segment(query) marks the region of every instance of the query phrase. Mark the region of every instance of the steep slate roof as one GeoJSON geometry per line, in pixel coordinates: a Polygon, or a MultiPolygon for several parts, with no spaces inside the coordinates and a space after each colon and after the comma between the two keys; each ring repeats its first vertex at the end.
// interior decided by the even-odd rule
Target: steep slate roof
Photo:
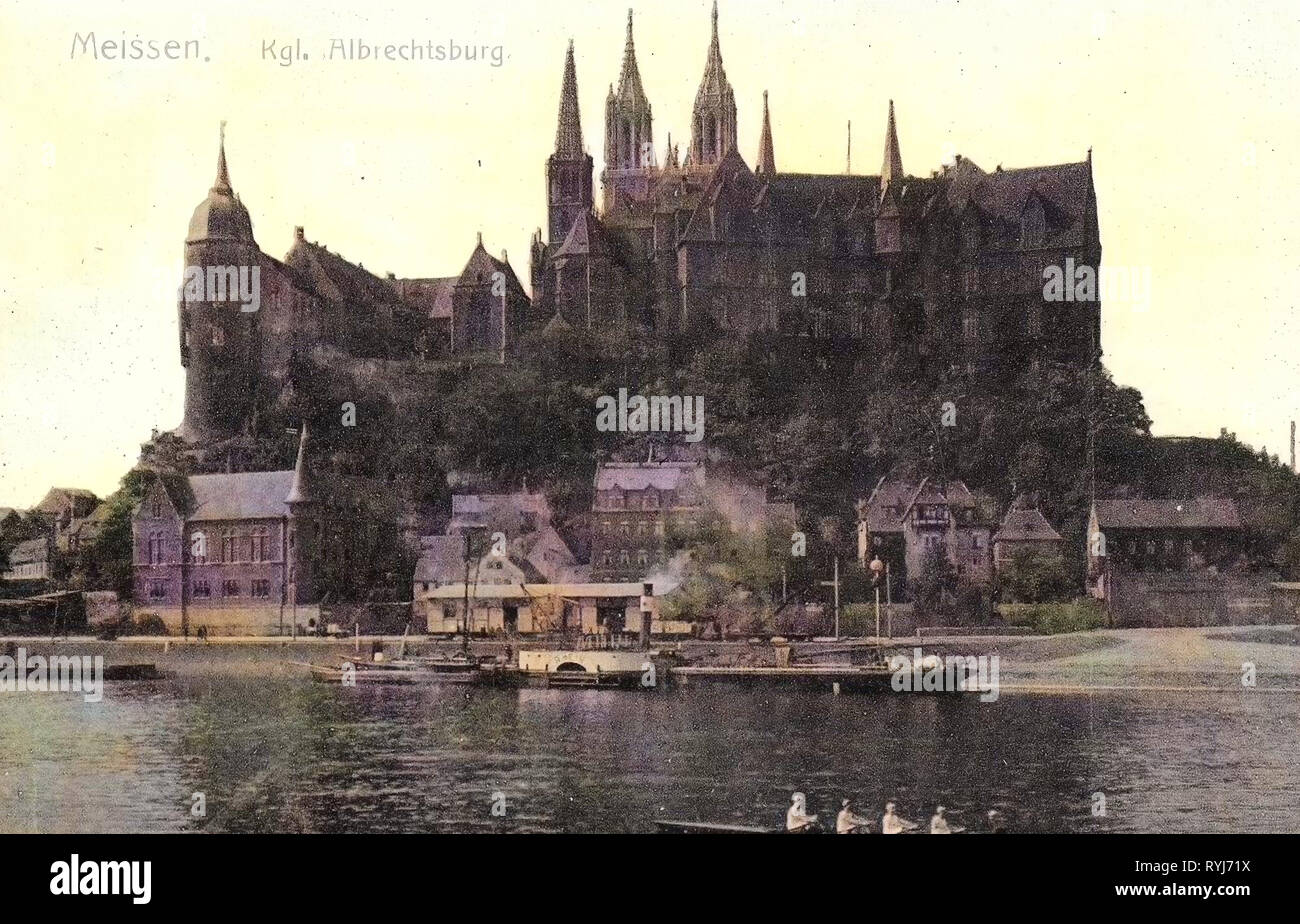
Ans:
{"type": "Polygon", "coordinates": [[[389,283],[318,244],[298,238],[285,258],[284,263],[308,281],[311,289],[329,301],[342,302],[355,306],[386,306],[393,309],[408,311],[413,309],[389,283]]]}
{"type": "Polygon", "coordinates": [[[963,481],[953,479],[947,482],[943,488],[936,479],[924,478],[918,483],[908,479],[885,476],[878,481],[866,503],[866,515],[869,531],[873,533],[902,533],[904,517],[915,503],[932,504],[944,503],[954,507],[977,507],[974,497],[963,481]]]}
{"type": "Polygon", "coordinates": [[[1088,211],[1091,185],[1091,164],[1087,162],[1011,169],[985,172],[968,159],[945,171],[943,178],[947,180],[947,202],[955,211],[972,201],[983,216],[1010,226],[1017,226],[1027,203],[1035,195],[1043,204],[1046,222],[1044,244],[1065,243],[1072,234],[1077,234],[1088,211]]]}
{"type": "Polygon", "coordinates": [[[916,503],[927,504],[945,504],[951,507],[970,508],[977,507],[974,497],[963,481],[954,479],[941,484],[939,480],[925,477],[916,488],[903,512],[904,519],[916,503]]]}
{"type": "Polygon", "coordinates": [[[11,551],[9,557],[9,566],[13,567],[20,564],[27,564],[49,560],[50,550],[48,538],[44,537],[37,538],[23,541],[16,544],[11,551]]]}
{"type": "Polygon", "coordinates": [[[421,550],[414,573],[414,582],[445,583],[455,580],[464,581],[464,541],[460,535],[452,536],[430,536],[420,537],[421,550]]]}
{"type": "Polygon", "coordinates": [[[611,252],[607,233],[598,218],[584,210],[575,220],[562,245],[556,253],[557,258],[577,255],[608,256],[611,252]]]}
{"type": "Polygon", "coordinates": [[[480,237],[477,244],[458,279],[456,285],[472,286],[477,285],[490,285],[493,272],[499,271],[503,273],[512,295],[520,295],[526,297],[521,284],[509,263],[491,256],[484,247],[480,237]]]}
{"type": "Polygon", "coordinates": [[[1047,540],[1061,541],[1062,537],[1057,533],[1038,509],[1011,509],[1006,514],[998,531],[994,536],[994,541],[1014,541],[1047,540]]]}
{"type": "Polygon", "coordinates": [[[450,277],[395,279],[388,281],[403,299],[414,306],[422,309],[429,318],[450,318],[453,312],[452,303],[453,289],[459,277],[450,277]]]}
{"type": "Polygon", "coordinates": [[[672,490],[682,492],[687,489],[702,489],[704,481],[704,468],[697,463],[607,463],[600,466],[596,474],[595,489],[599,491],[619,489],[628,490],[642,490],[651,487],[661,490],[672,490]]]}
{"type": "Polygon", "coordinates": [[[902,515],[915,491],[915,485],[902,479],[895,479],[885,476],[878,481],[867,501],[866,517],[869,530],[874,533],[899,533],[903,530],[902,515]]]}
{"type": "Polygon", "coordinates": [[[1094,504],[1098,525],[1104,529],[1239,529],[1243,526],[1232,498],[1218,497],[1199,497],[1191,500],[1156,499],[1098,499],[1094,504]]]}
{"type": "Polygon", "coordinates": [[[194,499],[194,506],[187,519],[194,522],[240,519],[279,518],[288,515],[289,509],[285,501],[291,491],[295,474],[293,470],[284,471],[197,475],[190,476],[188,480],[194,499]]]}
{"type": "Polygon", "coordinates": [[[47,513],[61,513],[67,510],[70,505],[75,505],[75,509],[89,512],[98,501],[97,495],[87,489],[54,487],[50,489],[44,497],[32,510],[47,513]]]}

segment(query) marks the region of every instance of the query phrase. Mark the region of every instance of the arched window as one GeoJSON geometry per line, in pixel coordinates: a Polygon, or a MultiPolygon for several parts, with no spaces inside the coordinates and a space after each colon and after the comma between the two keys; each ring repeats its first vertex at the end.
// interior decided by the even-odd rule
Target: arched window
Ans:
{"type": "Polygon", "coordinates": [[[208,558],[208,538],[205,532],[201,530],[194,530],[190,536],[190,554],[192,562],[201,564],[207,562],[208,558]]]}

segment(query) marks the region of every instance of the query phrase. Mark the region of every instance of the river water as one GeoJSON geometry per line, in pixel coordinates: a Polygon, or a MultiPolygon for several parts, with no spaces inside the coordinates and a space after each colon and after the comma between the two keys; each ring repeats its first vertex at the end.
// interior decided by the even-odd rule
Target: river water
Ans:
{"type": "Polygon", "coordinates": [[[911,695],[838,696],[797,692],[760,693],[706,689],[647,692],[375,687],[344,688],[311,683],[300,671],[226,663],[194,674],[147,682],[109,684],[103,703],[87,703],[77,694],[0,694],[0,832],[287,832],[650,831],[659,818],[778,825],[793,790],[805,792],[810,810],[832,818],[843,796],[855,797],[864,813],[877,814],[886,799],[896,800],[903,815],[923,822],[941,801],[953,823],[979,827],[988,808],[1001,809],[1014,831],[1285,832],[1300,830],[1300,695],[1229,692],[1004,693],[996,702],[911,695]]]}

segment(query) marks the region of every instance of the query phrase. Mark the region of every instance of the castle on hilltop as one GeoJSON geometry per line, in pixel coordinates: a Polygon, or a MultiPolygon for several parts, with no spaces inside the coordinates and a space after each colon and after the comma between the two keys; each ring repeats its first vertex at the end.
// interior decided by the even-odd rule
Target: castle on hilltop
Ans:
{"type": "Polygon", "coordinates": [[[1002,378],[1049,361],[1085,365],[1100,357],[1100,304],[1043,299],[1044,270],[1050,266],[1099,266],[1101,253],[1091,159],[1061,165],[986,171],[963,156],[922,178],[905,174],[892,101],[888,111],[880,175],[782,173],[766,94],[756,158],[752,167],[741,157],[735,96],[724,69],[715,1],[711,33],[684,154],[669,138],[659,156],[651,106],[639,73],[629,10],[622,68],[606,99],[603,167],[597,208],[593,159],[583,143],[573,42],[565,57],[554,152],[546,162],[547,224],[533,235],[529,257],[530,298],[503,253],[498,260],[478,242],[458,277],[383,279],[306,238],[301,226],[283,262],[260,252],[247,210],[232,189],[222,143],[215,183],[191,220],[185,251],[187,268],[259,267],[262,298],[254,313],[207,290],[179,305],[182,363],[188,372],[183,437],[200,443],[246,431],[260,401],[291,388],[294,357],[314,356],[338,367],[351,363],[483,358],[504,363],[523,331],[604,327],[664,333],[707,328],[737,337],[759,332],[826,342],[869,358],[904,357],[923,375],[1002,378]]]}

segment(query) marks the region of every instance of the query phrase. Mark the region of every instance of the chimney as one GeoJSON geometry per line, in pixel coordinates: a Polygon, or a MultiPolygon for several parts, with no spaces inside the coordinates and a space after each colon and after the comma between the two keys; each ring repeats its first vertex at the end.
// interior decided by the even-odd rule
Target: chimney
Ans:
{"type": "Polygon", "coordinates": [[[649,650],[653,612],[654,584],[648,580],[642,583],[642,595],[640,601],[641,620],[640,641],[642,650],[649,650]]]}
{"type": "Polygon", "coordinates": [[[295,239],[300,241],[304,239],[304,226],[295,226],[295,239]]]}
{"type": "Polygon", "coordinates": [[[501,261],[504,263],[509,263],[507,251],[504,247],[501,252],[501,261]]]}

